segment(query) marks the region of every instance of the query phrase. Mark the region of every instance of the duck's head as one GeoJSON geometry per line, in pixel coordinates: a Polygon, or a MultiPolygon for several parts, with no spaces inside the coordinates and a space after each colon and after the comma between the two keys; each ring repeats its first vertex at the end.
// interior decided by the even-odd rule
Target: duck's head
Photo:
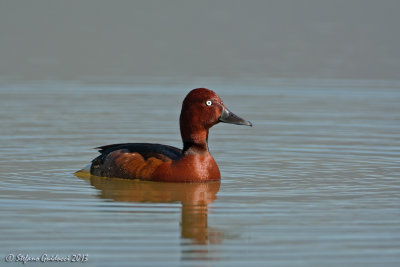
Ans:
{"type": "Polygon", "coordinates": [[[251,122],[247,121],[231,112],[225,105],[219,96],[211,90],[204,88],[197,88],[188,93],[183,102],[180,118],[180,125],[182,137],[184,141],[192,138],[198,139],[197,135],[203,135],[208,133],[208,129],[220,122],[242,125],[252,126],[251,122]]]}

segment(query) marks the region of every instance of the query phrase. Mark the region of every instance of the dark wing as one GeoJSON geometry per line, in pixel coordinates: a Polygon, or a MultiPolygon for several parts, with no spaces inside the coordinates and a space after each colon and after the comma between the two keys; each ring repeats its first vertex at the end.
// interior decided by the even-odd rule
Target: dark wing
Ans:
{"type": "Polygon", "coordinates": [[[151,174],[155,169],[159,165],[163,162],[178,160],[182,155],[182,150],[174,147],[160,144],[140,143],[123,143],[121,144],[115,144],[103,146],[97,148],[101,154],[92,161],[91,169],[91,173],[98,176],[129,178],[145,178],[151,174]]]}
{"type": "Polygon", "coordinates": [[[146,159],[150,157],[154,157],[164,161],[172,160],[176,160],[180,158],[182,154],[182,150],[175,147],[160,144],[144,143],[122,143],[120,144],[114,144],[98,147],[95,148],[102,154],[98,157],[106,157],[110,153],[117,150],[124,150],[130,153],[138,153],[142,155],[146,159]]]}

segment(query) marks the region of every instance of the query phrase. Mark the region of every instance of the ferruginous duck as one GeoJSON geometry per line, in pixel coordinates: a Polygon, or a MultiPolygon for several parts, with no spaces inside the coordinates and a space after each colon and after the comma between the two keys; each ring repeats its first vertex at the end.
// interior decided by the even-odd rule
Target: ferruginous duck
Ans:
{"type": "Polygon", "coordinates": [[[94,159],[90,165],[90,174],[97,176],[169,182],[203,182],[220,180],[221,176],[218,166],[208,149],[208,134],[211,127],[220,122],[242,125],[252,126],[251,122],[245,120],[231,112],[216,93],[206,88],[198,88],[191,91],[184,99],[180,116],[180,128],[183,145],[183,150],[168,145],[144,143],[129,143],[115,144],[98,147],[100,155],[94,159]]]}

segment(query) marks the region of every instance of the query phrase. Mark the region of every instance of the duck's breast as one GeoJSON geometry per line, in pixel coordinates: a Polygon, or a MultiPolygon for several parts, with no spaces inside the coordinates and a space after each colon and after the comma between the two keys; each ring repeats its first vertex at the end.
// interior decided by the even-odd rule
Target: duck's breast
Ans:
{"type": "Polygon", "coordinates": [[[153,175],[154,180],[162,181],[185,182],[194,182],[215,181],[221,179],[219,168],[211,154],[207,153],[200,154],[186,155],[178,160],[169,162],[165,162],[157,167],[157,168],[153,175]]]}

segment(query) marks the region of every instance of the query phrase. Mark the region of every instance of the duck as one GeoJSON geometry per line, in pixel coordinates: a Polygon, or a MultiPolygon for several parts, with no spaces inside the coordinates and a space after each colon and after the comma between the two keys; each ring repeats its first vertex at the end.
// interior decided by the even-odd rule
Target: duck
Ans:
{"type": "Polygon", "coordinates": [[[98,151],[100,155],[93,159],[90,164],[86,167],[90,175],[113,178],[137,179],[142,180],[162,182],[199,182],[220,181],[221,177],[219,167],[209,151],[208,143],[209,129],[219,123],[226,123],[239,125],[252,126],[252,123],[236,115],[229,110],[219,96],[212,90],[205,88],[197,88],[190,91],[183,100],[179,121],[183,148],[181,149],[172,146],[154,143],[126,143],[114,144],[97,147],[98,151]]]}

